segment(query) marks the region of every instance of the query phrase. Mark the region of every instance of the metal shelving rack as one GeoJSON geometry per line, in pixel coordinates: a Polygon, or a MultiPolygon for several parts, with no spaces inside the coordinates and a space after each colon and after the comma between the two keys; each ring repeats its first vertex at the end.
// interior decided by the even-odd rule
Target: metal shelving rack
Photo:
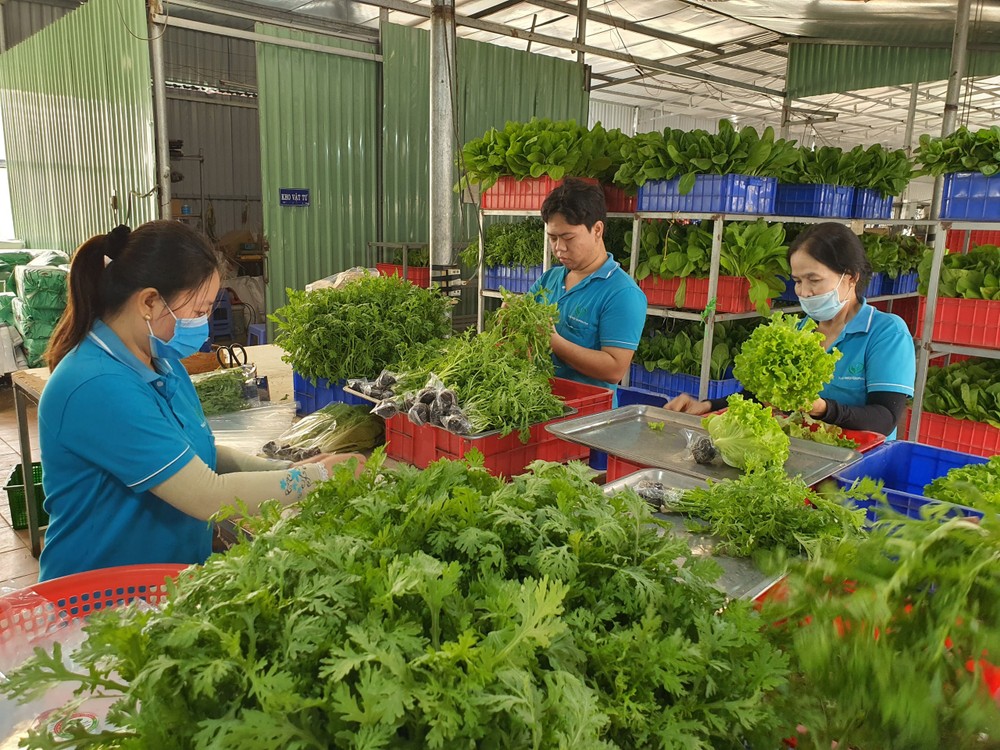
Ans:
{"type": "Polygon", "coordinates": [[[197,220],[197,226],[199,230],[204,230],[205,198],[204,167],[204,162],[205,158],[203,153],[200,149],[197,155],[185,155],[181,154],[177,155],[171,154],[170,161],[194,161],[198,163],[199,181],[198,191],[199,209],[197,213],[185,214],[179,214],[173,217],[176,220],[188,221],[189,220],[197,220]]]}
{"type": "MultiPolygon", "coordinates": [[[[865,226],[906,226],[935,225],[934,221],[891,219],[853,219],[818,217],[773,216],[767,215],[706,213],[656,212],[638,212],[634,215],[632,244],[629,273],[634,279],[638,262],[641,222],[646,219],[691,220],[713,221],[713,237],[708,292],[708,299],[713,301],[717,296],[723,233],[724,226],[727,221],[755,221],[760,218],[770,222],[811,224],[829,222],[839,222],[850,226],[860,232],[865,226]]],[[[705,322],[705,332],[698,395],[699,399],[707,399],[714,334],[714,323],[719,322],[760,317],[758,312],[738,313],[716,313],[713,307],[702,313],[659,307],[648,307],[647,315],[705,322]]],[[[875,296],[868,302],[899,299],[916,296],[915,294],[875,296]]],[[[783,312],[797,312],[802,309],[795,305],[779,308],[783,312]]],[[[628,386],[628,374],[622,383],[628,386]]]]}
{"type": "MultiPolygon", "coordinates": [[[[948,230],[999,229],[1000,224],[982,221],[978,222],[960,221],[936,221],[937,228],[925,306],[924,324],[917,338],[917,360],[916,379],[909,431],[907,437],[910,441],[917,441],[930,360],[935,357],[950,354],[957,354],[975,357],[1000,359],[1000,349],[995,349],[949,344],[934,341],[933,334],[939,296],[940,274],[946,249],[947,235],[948,230]]],[[[969,243],[965,242],[966,249],[969,243]]]]}

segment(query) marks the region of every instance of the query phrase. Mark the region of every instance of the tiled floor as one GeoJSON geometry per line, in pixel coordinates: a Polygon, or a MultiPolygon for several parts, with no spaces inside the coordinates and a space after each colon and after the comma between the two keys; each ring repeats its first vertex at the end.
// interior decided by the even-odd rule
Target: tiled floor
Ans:
{"type": "MultiPolygon", "coordinates": [[[[19,588],[38,581],[38,562],[30,553],[27,530],[15,531],[11,525],[11,516],[6,493],[0,494],[0,594],[4,589],[19,588]]],[[[14,407],[13,392],[7,377],[0,381],[0,483],[6,484],[14,467],[20,462],[20,456],[16,417],[14,407]]],[[[39,461],[39,455],[36,411],[32,407],[29,412],[29,431],[31,438],[33,461],[39,461]]]]}

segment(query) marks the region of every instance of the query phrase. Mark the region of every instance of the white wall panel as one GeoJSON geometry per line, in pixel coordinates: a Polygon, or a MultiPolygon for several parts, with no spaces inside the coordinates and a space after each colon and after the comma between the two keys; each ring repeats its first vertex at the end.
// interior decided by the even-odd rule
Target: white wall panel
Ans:
{"type": "Polygon", "coordinates": [[[619,129],[623,133],[630,136],[635,134],[635,119],[636,107],[610,102],[591,99],[589,105],[589,121],[588,126],[592,126],[599,121],[605,129],[619,129]]]}

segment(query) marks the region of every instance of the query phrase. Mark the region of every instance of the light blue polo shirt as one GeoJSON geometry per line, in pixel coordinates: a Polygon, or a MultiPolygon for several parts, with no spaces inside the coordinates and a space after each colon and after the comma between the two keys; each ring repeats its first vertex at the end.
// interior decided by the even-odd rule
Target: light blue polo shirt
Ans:
{"type": "MultiPolygon", "coordinates": [[[[607,259],[603,265],[567,292],[565,288],[566,268],[561,265],[548,270],[534,283],[529,291],[540,301],[557,304],[559,311],[559,320],[556,326],[557,333],[575,344],[598,351],[603,347],[613,347],[635,351],[639,343],[646,318],[647,299],[636,283],[608,252],[607,259]]],[[[614,393],[613,406],[617,406],[617,383],[610,383],[586,376],[573,369],[553,355],[556,376],[609,389],[614,393]]]]}
{"type": "Polygon", "coordinates": [[[180,360],[154,359],[157,373],[142,364],[108,326],[99,320],[85,339],[59,363],[43,391],[38,411],[46,510],[50,519],[40,560],[40,580],[111,566],[158,563],[201,563],[211,554],[212,538],[210,523],[184,514],[148,491],[173,476],[196,455],[214,470],[216,463],[215,442],[191,381],[180,360]]]}
{"type": "MultiPolygon", "coordinates": [[[[864,302],[859,311],[847,324],[839,336],[828,350],[839,349],[842,353],[841,359],[836,363],[833,380],[825,386],[820,395],[847,405],[860,406],[866,403],[868,393],[879,391],[899,393],[912,397],[914,392],[915,372],[915,351],[913,339],[904,321],[898,316],[878,310],[864,302]]],[[[887,438],[891,440],[897,436],[894,430],[887,438]]]]}

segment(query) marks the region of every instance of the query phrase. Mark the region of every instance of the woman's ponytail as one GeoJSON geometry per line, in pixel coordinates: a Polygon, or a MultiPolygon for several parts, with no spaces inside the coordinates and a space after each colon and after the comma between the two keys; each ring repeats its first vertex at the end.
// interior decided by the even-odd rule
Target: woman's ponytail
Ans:
{"type": "Polygon", "coordinates": [[[92,237],[76,250],[71,261],[68,282],[68,297],[67,306],[56,327],[46,349],[45,358],[50,371],[85,337],[97,319],[102,315],[100,287],[106,259],[116,257],[124,246],[119,237],[113,237],[118,228],[109,234],[92,237]]]}
{"type": "Polygon", "coordinates": [[[218,271],[218,262],[213,248],[203,236],[180,222],[160,220],[148,222],[133,230],[122,224],[107,234],[93,237],[76,250],[70,266],[68,305],[51,338],[46,353],[47,364],[51,370],[83,340],[98,319],[112,317],[122,309],[133,294],[145,288],[156,288],[166,300],[185,290],[195,289],[218,271]]]}

